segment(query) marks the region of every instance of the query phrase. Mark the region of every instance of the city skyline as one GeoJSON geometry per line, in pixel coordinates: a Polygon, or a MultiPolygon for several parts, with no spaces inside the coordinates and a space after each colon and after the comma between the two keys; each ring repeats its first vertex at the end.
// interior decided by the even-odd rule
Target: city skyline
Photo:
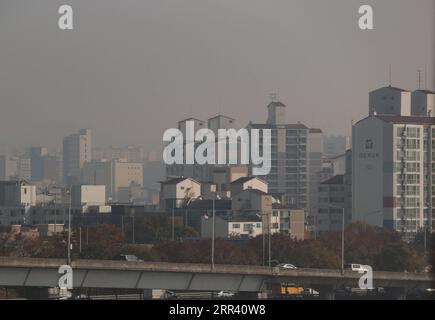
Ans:
{"type": "Polygon", "coordinates": [[[77,20],[76,27],[70,34],[58,33],[55,17],[50,19],[55,1],[47,0],[37,4],[26,1],[26,10],[21,4],[1,3],[0,40],[4,49],[0,62],[3,75],[0,81],[1,106],[3,115],[0,120],[0,153],[7,153],[11,147],[59,144],[59,138],[79,128],[92,128],[96,145],[141,145],[154,150],[161,147],[161,134],[178,120],[192,116],[204,118],[212,112],[231,116],[244,123],[261,121],[271,92],[289,107],[287,123],[300,121],[312,127],[319,127],[327,134],[350,135],[350,121],[360,119],[365,113],[367,102],[366,92],[389,83],[389,65],[392,71],[392,85],[413,90],[418,88],[418,71],[427,68],[427,88],[433,89],[433,0],[419,0],[417,5],[408,1],[372,1],[375,9],[375,32],[363,32],[357,28],[358,1],[338,1],[324,3],[316,1],[297,1],[291,4],[279,1],[271,5],[262,1],[218,2],[186,1],[181,8],[170,1],[141,4],[131,1],[118,5],[114,2],[76,2],[74,7],[77,20]],[[344,116],[338,123],[335,116],[338,112],[344,116]],[[121,25],[118,18],[128,16],[121,25]]]}

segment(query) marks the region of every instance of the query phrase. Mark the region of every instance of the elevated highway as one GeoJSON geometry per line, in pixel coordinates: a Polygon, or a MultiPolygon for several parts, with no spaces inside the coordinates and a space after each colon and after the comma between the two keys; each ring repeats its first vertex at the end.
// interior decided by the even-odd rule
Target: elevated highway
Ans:
{"type": "MultiPolygon", "coordinates": [[[[358,287],[358,281],[361,275],[357,272],[347,271],[342,275],[340,270],[312,269],[300,269],[292,270],[254,266],[224,265],[217,265],[212,269],[210,265],[151,262],[137,262],[94,260],[77,260],[70,263],[73,270],[73,288],[107,288],[138,289],[159,289],[197,291],[217,291],[224,290],[242,292],[260,292],[269,284],[287,282],[291,282],[325,291],[330,291],[341,286],[358,287]]],[[[57,287],[60,275],[58,271],[59,267],[65,264],[65,260],[59,259],[45,259],[0,257],[0,286],[57,287]]],[[[373,283],[375,287],[380,287],[407,290],[415,288],[435,288],[434,274],[421,273],[375,272],[373,283]]]]}

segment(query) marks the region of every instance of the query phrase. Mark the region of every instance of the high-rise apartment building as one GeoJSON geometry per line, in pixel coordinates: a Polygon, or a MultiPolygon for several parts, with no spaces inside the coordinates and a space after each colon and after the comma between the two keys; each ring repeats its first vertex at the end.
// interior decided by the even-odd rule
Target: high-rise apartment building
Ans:
{"type": "MultiPolygon", "coordinates": [[[[309,206],[309,166],[310,168],[309,155],[310,152],[317,153],[314,149],[310,150],[309,145],[309,141],[310,129],[301,123],[293,124],[286,124],[286,107],[282,102],[274,101],[268,105],[268,118],[266,124],[259,124],[249,123],[248,129],[271,129],[271,169],[270,174],[260,177],[269,183],[269,194],[282,194],[285,205],[291,208],[299,208],[308,210],[309,206]]],[[[260,138],[260,150],[262,150],[261,140],[260,138]]]]}
{"type": "MultiPolygon", "coordinates": [[[[166,166],[166,176],[168,179],[176,177],[187,177],[192,178],[198,181],[204,181],[208,180],[208,170],[207,166],[186,163],[186,154],[183,154],[183,164],[174,164],[166,166]]],[[[193,141],[191,142],[186,140],[189,133],[187,123],[192,121],[193,125],[192,132],[191,134],[195,135],[198,130],[207,128],[207,124],[205,121],[193,118],[189,118],[178,122],[178,128],[183,135],[183,149],[185,150],[187,143],[192,143],[195,145],[197,144],[193,141]]]]}
{"type": "Polygon", "coordinates": [[[77,184],[80,179],[81,170],[86,162],[90,162],[92,158],[92,153],[91,130],[87,129],[83,129],[78,132],[79,133],[73,134],[63,138],[63,179],[66,184],[77,184]]]}
{"type": "Polygon", "coordinates": [[[362,221],[401,232],[405,240],[412,240],[416,233],[424,228],[433,229],[435,190],[433,186],[435,179],[435,117],[429,117],[433,104],[435,93],[428,91],[419,91],[413,94],[420,99],[414,100],[411,108],[411,95],[409,91],[391,87],[385,87],[370,93],[370,116],[353,125],[352,194],[353,203],[352,207],[353,221],[362,221]],[[427,110],[421,110],[421,105],[414,105],[418,101],[426,101],[427,110]]]}
{"type": "MultiPolygon", "coordinates": [[[[186,138],[188,135],[187,128],[187,122],[193,122],[192,134],[194,135],[199,130],[208,128],[214,132],[216,139],[216,147],[215,154],[217,160],[218,154],[218,129],[233,129],[238,130],[235,119],[233,118],[222,115],[218,115],[209,119],[207,122],[193,118],[189,118],[179,122],[178,125],[178,129],[182,132],[184,140],[184,149],[187,142],[186,138]]],[[[189,177],[202,182],[210,181],[212,179],[211,172],[216,168],[224,168],[233,166],[235,165],[219,165],[207,164],[203,165],[191,164],[187,164],[184,158],[184,164],[175,164],[166,166],[166,174],[167,178],[180,177],[189,177]]],[[[228,160],[230,147],[229,143],[227,143],[226,154],[228,160]]],[[[200,143],[194,142],[195,147],[200,143]]],[[[238,153],[238,158],[240,163],[239,151],[238,153]]]]}
{"type": "Polygon", "coordinates": [[[17,179],[19,180],[23,180],[30,181],[31,179],[31,159],[26,156],[22,156],[18,158],[17,171],[17,179]]]}

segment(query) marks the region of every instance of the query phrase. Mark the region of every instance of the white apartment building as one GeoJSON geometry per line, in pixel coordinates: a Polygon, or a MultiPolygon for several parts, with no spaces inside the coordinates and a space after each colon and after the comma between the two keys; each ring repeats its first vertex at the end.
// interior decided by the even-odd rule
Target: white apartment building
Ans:
{"type": "MultiPolygon", "coordinates": [[[[269,174],[260,178],[268,182],[269,189],[269,193],[274,194],[282,194],[285,205],[294,208],[301,208],[308,211],[310,207],[310,190],[315,190],[317,184],[315,179],[310,180],[310,170],[315,172],[317,170],[321,171],[321,161],[322,145],[321,140],[322,132],[317,129],[311,130],[305,125],[300,123],[292,124],[287,124],[286,119],[286,107],[282,102],[276,101],[272,101],[268,106],[268,118],[266,124],[255,124],[251,122],[248,126],[248,129],[271,129],[271,170],[269,174]],[[314,159],[310,162],[310,154],[314,159]]],[[[262,141],[260,138],[260,150],[262,147],[262,141]]]]}
{"type": "MultiPolygon", "coordinates": [[[[353,202],[352,207],[353,221],[364,221],[370,224],[380,226],[401,232],[405,240],[412,240],[416,233],[423,228],[433,229],[435,190],[433,186],[435,169],[435,118],[424,116],[425,112],[421,112],[420,108],[411,108],[410,99],[411,95],[408,91],[391,87],[387,87],[375,91],[370,94],[370,116],[360,121],[353,126],[352,193],[353,202]],[[419,110],[423,115],[410,115],[411,110],[419,110]]],[[[427,101],[431,101],[429,97],[435,93],[426,91],[427,101]]]]}
{"type": "MultiPolygon", "coordinates": [[[[216,215],[214,223],[214,237],[223,239],[228,238],[252,238],[261,235],[263,231],[262,219],[261,215],[252,215],[234,216],[216,215]]],[[[213,234],[213,221],[212,216],[208,215],[201,216],[201,237],[205,239],[211,238],[213,234]]]]}
{"type": "MultiPolygon", "coordinates": [[[[212,178],[212,171],[216,168],[223,168],[232,167],[237,165],[217,165],[206,164],[202,165],[192,164],[174,164],[166,166],[166,176],[168,179],[176,177],[190,177],[201,182],[209,182],[212,178]]],[[[193,122],[193,135],[199,130],[207,128],[214,132],[217,143],[219,129],[233,129],[238,130],[235,118],[233,118],[222,115],[218,115],[205,121],[193,118],[189,118],[178,122],[178,129],[182,132],[184,140],[184,144],[186,144],[187,122],[193,122]]],[[[228,142],[226,152],[227,158],[228,158],[230,147],[228,142]]],[[[218,144],[216,144],[215,154],[218,156],[218,144]]],[[[195,146],[199,144],[198,142],[194,142],[195,146]]],[[[238,156],[240,155],[238,150],[238,156]]]]}

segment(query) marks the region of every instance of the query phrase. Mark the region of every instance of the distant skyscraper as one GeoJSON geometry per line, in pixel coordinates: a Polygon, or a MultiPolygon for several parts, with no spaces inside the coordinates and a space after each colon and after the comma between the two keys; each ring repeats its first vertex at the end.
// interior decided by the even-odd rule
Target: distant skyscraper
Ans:
{"type": "Polygon", "coordinates": [[[47,155],[48,153],[47,148],[39,147],[31,147],[30,149],[31,171],[31,180],[34,181],[42,181],[44,177],[43,176],[43,157],[47,155]]]}
{"type": "MultiPolygon", "coordinates": [[[[308,140],[309,176],[308,184],[309,186],[309,207],[308,216],[315,216],[317,212],[318,202],[318,189],[320,182],[320,174],[323,168],[323,134],[322,130],[318,129],[310,129],[309,132],[308,140]]],[[[310,217],[307,221],[312,221],[310,217]]]]}
{"type": "Polygon", "coordinates": [[[345,136],[324,136],[323,139],[323,153],[325,157],[329,158],[333,158],[342,155],[346,152],[346,150],[350,148],[350,144],[349,142],[350,138],[345,136]]]}
{"type": "Polygon", "coordinates": [[[8,181],[13,179],[17,177],[18,173],[18,159],[16,158],[10,158],[12,157],[2,155],[1,157],[0,155],[0,181],[8,181]]]}
{"type": "Polygon", "coordinates": [[[91,161],[92,157],[92,153],[91,130],[87,129],[83,129],[78,132],[79,133],[73,134],[63,138],[63,179],[66,184],[72,184],[77,183],[80,179],[81,172],[80,171],[83,167],[84,163],[91,161]]]}
{"type": "Polygon", "coordinates": [[[18,176],[18,180],[23,180],[30,181],[31,179],[31,159],[25,156],[18,158],[18,176]]]}

